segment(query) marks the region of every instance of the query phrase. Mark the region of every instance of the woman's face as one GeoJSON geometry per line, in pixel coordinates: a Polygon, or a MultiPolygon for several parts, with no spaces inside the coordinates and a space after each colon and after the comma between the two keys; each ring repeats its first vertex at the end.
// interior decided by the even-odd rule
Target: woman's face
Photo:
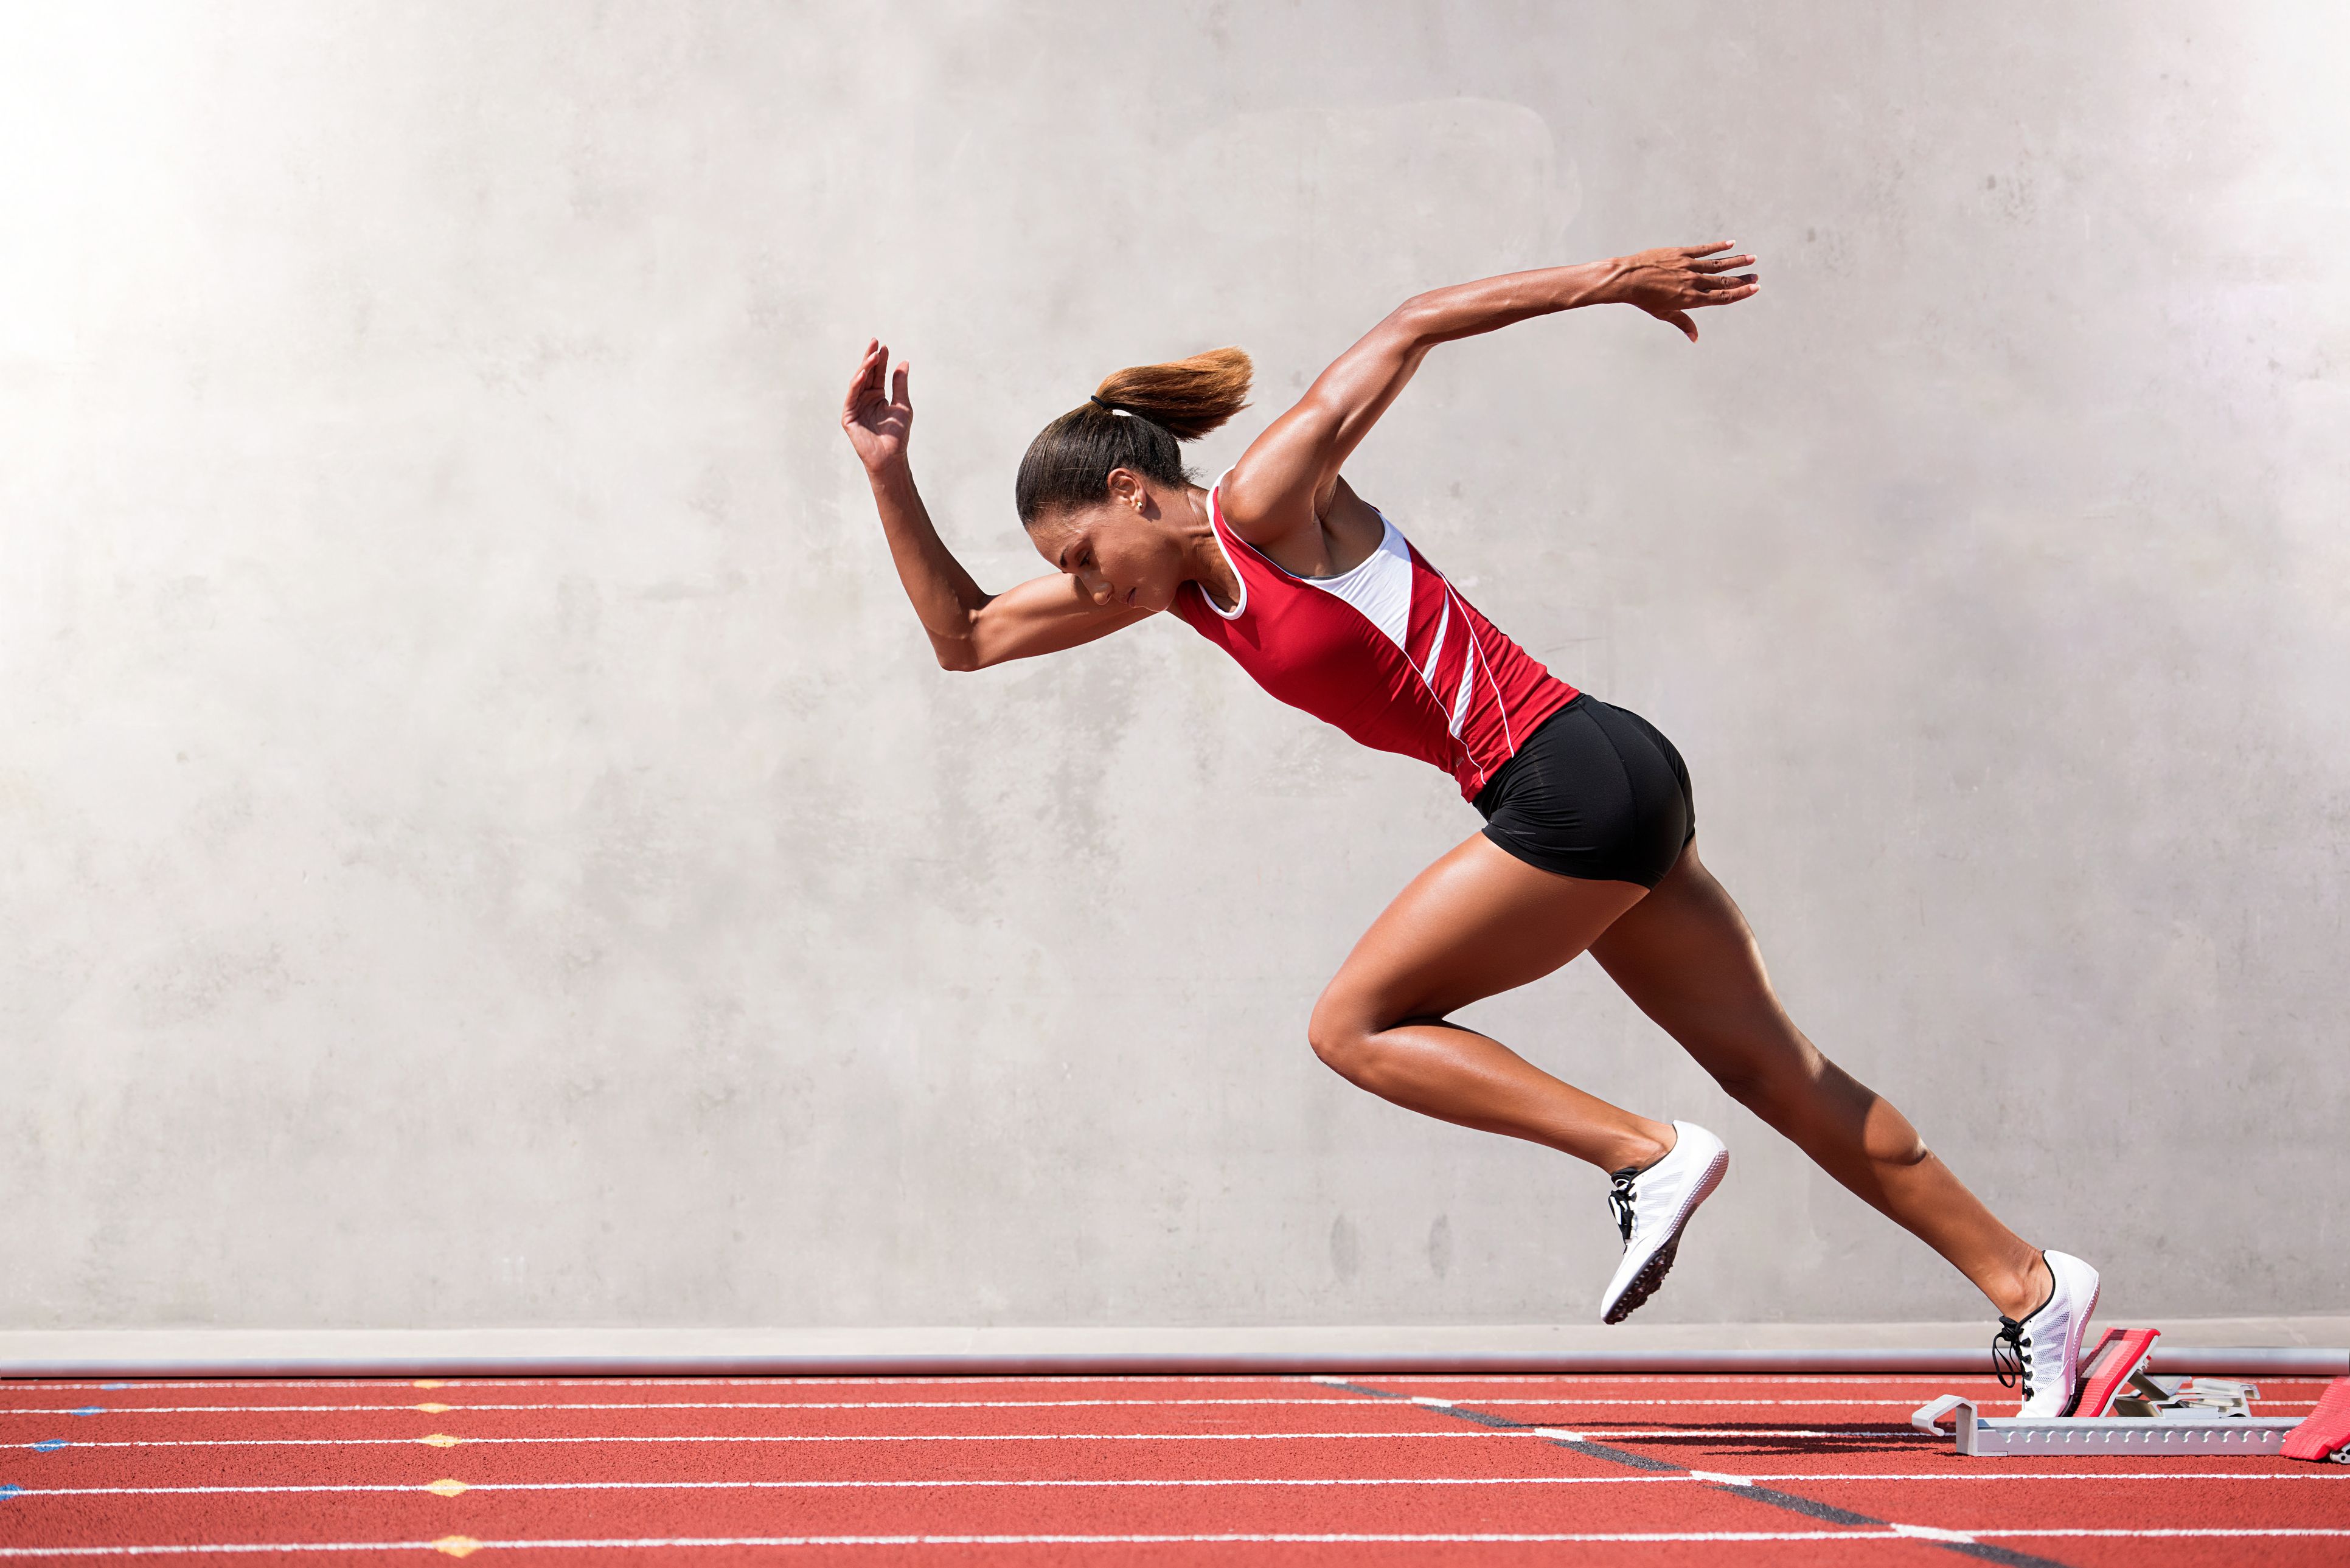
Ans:
{"type": "Polygon", "coordinates": [[[1085,508],[1062,508],[1042,517],[1029,534],[1043,558],[1073,576],[1095,604],[1160,611],[1170,607],[1182,580],[1180,552],[1167,525],[1158,498],[1148,485],[1113,486],[1113,494],[1085,508]]]}

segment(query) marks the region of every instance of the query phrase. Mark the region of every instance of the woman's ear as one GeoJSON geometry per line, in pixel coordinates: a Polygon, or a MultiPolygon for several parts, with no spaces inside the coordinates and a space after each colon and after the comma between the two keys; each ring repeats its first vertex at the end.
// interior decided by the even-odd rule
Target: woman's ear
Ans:
{"type": "Polygon", "coordinates": [[[1140,475],[1129,469],[1120,467],[1111,470],[1107,482],[1109,497],[1118,504],[1129,506],[1140,512],[1146,508],[1149,498],[1147,483],[1140,475]]]}

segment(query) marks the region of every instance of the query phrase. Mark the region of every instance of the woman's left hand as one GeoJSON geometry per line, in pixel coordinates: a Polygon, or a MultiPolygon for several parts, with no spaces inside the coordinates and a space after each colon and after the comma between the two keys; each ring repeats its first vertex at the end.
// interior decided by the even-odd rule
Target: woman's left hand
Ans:
{"type": "Polygon", "coordinates": [[[1635,306],[1681,329],[1693,343],[1699,335],[1689,310],[1732,303],[1752,296],[1760,287],[1754,273],[1733,274],[1731,268],[1752,265],[1755,258],[1749,254],[1721,255],[1731,247],[1728,241],[1705,245],[1659,248],[1617,259],[1608,297],[1635,306]]]}
{"type": "Polygon", "coordinates": [[[889,350],[878,338],[871,340],[845,399],[841,422],[868,472],[878,472],[894,463],[903,463],[910,433],[911,410],[908,388],[910,364],[902,361],[896,369],[893,386],[884,388],[889,369],[889,350]]]}

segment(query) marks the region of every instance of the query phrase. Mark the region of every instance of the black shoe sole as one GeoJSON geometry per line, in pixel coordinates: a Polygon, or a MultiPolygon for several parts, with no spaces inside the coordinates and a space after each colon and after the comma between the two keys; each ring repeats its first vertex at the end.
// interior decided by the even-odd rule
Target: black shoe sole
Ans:
{"type": "Polygon", "coordinates": [[[1603,1318],[1604,1324],[1612,1324],[1621,1322],[1650,1297],[1661,1283],[1675,1261],[1679,1238],[1677,1234],[1673,1240],[1659,1250],[1640,1270],[1614,1306],[1603,1318]]]}

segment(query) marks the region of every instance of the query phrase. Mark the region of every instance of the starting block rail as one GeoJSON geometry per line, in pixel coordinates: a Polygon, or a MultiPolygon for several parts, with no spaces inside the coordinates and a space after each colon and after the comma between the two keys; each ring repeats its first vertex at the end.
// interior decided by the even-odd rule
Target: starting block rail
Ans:
{"type": "Polygon", "coordinates": [[[2085,1364],[2074,1415],[2058,1417],[1985,1417],[1966,1397],[1947,1394],[1919,1408],[1910,1418],[1914,1428],[1938,1436],[1942,1417],[1954,1417],[1956,1453],[1971,1458],[2059,1453],[2066,1456],[2174,1454],[2259,1456],[2282,1453],[2287,1435],[2302,1424],[2292,1418],[2253,1417],[2249,1406],[2259,1391],[2251,1385],[2209,1378],[2156,1378],[2144,1369],[2160,1332],[2151,1329],[2108,1329],[2085,1364]]]}
{"type": "Polygon", "coordinates": [[[2182,1419],[2132,1417],[1992,1417],[1981,1415],[1970,1401],[1958,1396],[1945,1396],[1918,1411],[1912,1423],[1939,1436],[1938,1418],[1956,1412],[1956,1453],[1972,1458],[2042,1454],[2086,1455],[2219,1454],[2253,1456],[2281,1454],[2285,1436],[2301,1423],[2292,1418],[2217,1417],[2182,1419]]]}

